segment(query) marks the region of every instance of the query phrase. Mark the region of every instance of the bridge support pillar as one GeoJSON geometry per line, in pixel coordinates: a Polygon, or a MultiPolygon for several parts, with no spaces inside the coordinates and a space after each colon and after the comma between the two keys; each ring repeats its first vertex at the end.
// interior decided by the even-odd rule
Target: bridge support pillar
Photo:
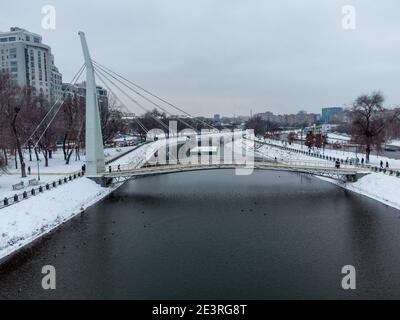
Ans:
{"type": "Polygon", "coordinates": [[[357,175],[355,174],[347,174],[345,175],[346,179],[346,182],[350,182],[350,183],[358,181],[357,180],[357,175]]]}
{"type": "Polygon", "coordinates": [[[105,172],[105,166],[104,151],[101,127],[97,93],[94,70],[87,44],[84,32],[79,32],[86,68],[86,134],[85,138],[86,160],[86,173],[89,177],[97,176],[105,172]]]}
{"type": "Polygon", "coordinates": [[[112,184],[113,180],[114,179],[103,176],[93,176],[88,178],[94,181],[102,187],[108,187],[112,184]]]}

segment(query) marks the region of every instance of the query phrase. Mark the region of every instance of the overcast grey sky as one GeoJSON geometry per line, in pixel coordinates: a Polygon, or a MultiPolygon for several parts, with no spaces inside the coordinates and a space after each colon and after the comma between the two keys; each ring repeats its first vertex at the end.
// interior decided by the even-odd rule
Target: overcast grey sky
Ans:
{"type": "Polygon", "coordinates": [[[43,35],[45,43],[50,45],[56,58],[56,63],[67,83],[83,62],[79,39],[77,34],[79,30],[85,31],[93,58],[195,114],[211,115],[215,113],[226,115],[249,114],[250,107],[255,112],[271,111],[275,113],[292,113],[302,109],[312,112],[319,112],[321,107],[351,103],[357,95],[379,89],[384,93],[388,104],[400,104],[400,21],[399,17],[400,2],[396,0],[377,1],[373,0],[204,0],[60,0],[54,1],[32,0],[1,0],[0,31],[6,31],[11,26],[18,26],[43,35]],[[41,26],[42,15],[41,10],[44,4],[55,5],[57,16],[56,30],[43,30],[41,26]],[[342,9],[343,5],[354,5],[357,13],[356,30],[349,31],[342,28],[342,9]]]}

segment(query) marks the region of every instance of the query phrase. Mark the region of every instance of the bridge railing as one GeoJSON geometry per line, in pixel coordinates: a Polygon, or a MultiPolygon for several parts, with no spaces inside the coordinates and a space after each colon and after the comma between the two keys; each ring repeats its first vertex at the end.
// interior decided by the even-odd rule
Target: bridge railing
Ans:
{"type": "MultiPolygon", "coordinates": [[[[224,167],[231,166],[235,167],[240,166],[251,166],[252,163],[231,162],[227,163],[204,163],[198,162],[194,163],[190,162],[181,163],[174,161],[167,163],[146,163],[146,165],[141,167],[120,166],[120,168],[116,170],[108,172],[109,174],[146,172],[153,171],[157,171],[157,169],[174,169],[215,167],[218,166],[224,167]]],[[[353,173],[356,172],[355,168],[351,166],[340,166],[338,169],[335,165],[330,165],[325,162],[297,161],[292,161],[284,163],[283,162],[265,161],[257,161],[253,163],[255,168],[259,167],[280,168],[287,170],[289,169],[298,170],[311,170],[325,171],[325,170],[341,172],[345,171],[353,173]]]]}
{"type": "Polygon", "coordinates": [[[4,208],[35,196],[44,192],[58,187],[76,179],[84,176],[84,172],[79,171],[71,174],[62,178],[49,182],[43,184],[39,186],[28,189],[21,193],[15,195],[11,197],[7,197],[0,200],[0,209],[4,208]]]}
{"type": "MultiPolygon", "coordinates": [[[[307,167],[324,168],[331,168],[336,167],[336,166],[335,162],[318,161],[308,160],[279,160],[278,158],[278,163],[287,164],[285,165],[294,166],[303,166],[307,167]]],[[[345,164],[341,163],[340,164],[339,168],[353,169],[353,170],[357,169],[355,167],[349,164],[345,164]]]]}

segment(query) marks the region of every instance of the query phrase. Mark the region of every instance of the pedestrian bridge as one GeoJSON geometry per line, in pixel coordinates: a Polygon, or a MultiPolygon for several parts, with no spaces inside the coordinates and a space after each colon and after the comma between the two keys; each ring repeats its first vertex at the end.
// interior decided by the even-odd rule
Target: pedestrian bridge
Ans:
{"type": "MultiPolygon", "coordinates": [[[[86,74],[86,110],[85,123],[86,135],[85,139],[86,157],[86,172],[89,177],[105,186],[133,179],[150,176],[192,171],[229,169],[268,170],[283,171],[301,173],[333,178],[342,182],[355,181],[360,177],[370,172],[352,166],[342,165],[338,168],[326,162],[318,163],[280,162],[264,158],[249,162],[240,162],[233,160],[229,163],[222,161],[214,161],[197,162],[172,160],[176,162],[171,164],[171,158],[178,159],[178,157],[172,156],[169,147],[165,147],[165,152],[168,156],[168,164],[148,163],[144,166],[139,168],[127,166],[114,168],[105,173],[104,150],[96,86],[95,71],[101,80],[105,74],[113,79],[108,78],[109,82],[115,84],[114,80],[129,88],[141,97],[166,113],[168,111],[158,103],[163,103],[184,114],[192,117],[189,113],[152,93],[120,75],[92,60],[89,51],[84,32],[79,32],[85,62],[86,74]],[[160,102],[156,103],[143,93],[155,98],[160,102]],[[138,88],[142,93],[138,92],[138,88]]],[[[255,155],[255,148],[246,144],[253,139],[248,139],[247,135],[242,135],[246,143],[241,143],[238,150],[249,150],[255,155]]],[[[176,130],[172,130],[156,117],[153,119],[173,135],[176,130]]],[[[196,132],[196,128],[181,119],[186,128],[191,128],[196,132]]],[[[238,133],[232,133],[232,146],[236,145],[235,137],[238,133]]],[[[148,134],[150,128],[146,128],[138,121],[139,126],[148,134]]],[[[211,126],[212,131],[216,128],[199,119],[202,125],[211,126]]],[[[144,109],[135,99],[129,99],[134,103],[144,109]]],[[[221,144],[220,140],[220,148],[225,154],[225,149],[221,144]]],[[[224,159],[224,153],[219,155],[220,159],[224,159]]],[[[237,171],[238,174],[246,174],[241,171],[237,171]]],[[[227,145],[224,137],[223,146],[227,145]]],[[[207,137],[208,143],[211,137],[207,137]]]]}
{"type": "Polygon", "coordinates": [[[217,164],[207,163],[189,163],[149,164],[140,168],[130,168],[129,166],[115,167],[109,172],[98,178],[100,183],[104,186],[144,177],[185,172],[209,170],[234,169],[244,169],[257,171],[262,170],[282,171],[307,174],[330,178],[343,182],[355,182],[359,178],[370,173],[368,170],[355,168],[354,166],[342,166],[338,168],[329,165],[325,162],[313,162],[299,161],[287,163],[280,163],[273,161],[256,161],[252,163],[221,163],[217,164]]]}

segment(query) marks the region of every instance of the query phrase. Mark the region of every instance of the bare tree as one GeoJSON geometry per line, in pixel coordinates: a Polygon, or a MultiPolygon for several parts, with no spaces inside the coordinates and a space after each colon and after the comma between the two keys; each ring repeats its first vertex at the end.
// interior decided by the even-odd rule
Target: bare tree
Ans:
{"type": "Polygon", "coordinates": [[[42,120],[41,125],[37,131],[35,135],[35,143],[39,148],[44,158],[46,167],[50,166],[49,165],[49,161],[52,157],[52,153],[56,146],[57,137],[56,132],[56,127],[53,120],[55,112],[57,112],[58,108],[54,108],[52,112],[50,112],[50,106],[48,101],[41,95],[35,97],[34,102],[31,108],[33,113],[37,115],[42,120]]]}
{"type": "Polygon", "coordinates": [[[306,136],[305,141],[304,145],[305,144],[310,150],[314,145],[315,147],[315,137],[312,131],[309,131],[306,136]]]}
{"type": "Polygon", "coordinates": [[[326,147],[324,146],[328,143],[328,139],[326,134],[324,134],[318,133],[314,135],[314,146],[320,149],[322,147],[326,147]]]}
{"type": "Polygon", "coordinates": [[[80,144],[82,137],[82,133],[84,122],[84,102],[82,98],[76,95],[72,96],[68,96],[65,100],[58,118],[55,125],[59,140],[62,141],[62,146],[64,157],[66,164],[69,164],[72,155],[75,150],[76,154],[79,159],[79,152],[80,144]]]}
{"type": "Polygon", "coordinates": [[[287,135],[287,139],[290,146],[296,139],[297,137],[297,134],[294,132],[289,132],[288,137],[287,135]]]}
{"type": "MultiPolygon", "coordinates": [[[[140,121],[144,127],[148,130],[155,129],[157,128],[166,131],[166,128],[160,123],[162,123],[167,126],[168,126],[168,121],[165,113],[161,113],[156,109],[154,109],[154,110],[150,112],[146,112],[140,119],[140,121]]],[[[139,128],[139,130],[140,134],[145,136],[147,134],[146,133],[143,128],[139,128]]]]}
{"type": "Polygon", "coordinates": [[[8,164],[9,156],[13,143],[11,132],[9,128],[9,124],[5,116],[5,111],[4,113],[1,109],[0,112],[0,153],[5,166],[9,165],[8,164]]]}
{"type": "Polygon", "coordinates": [[[384,141],[385,135],[385,124],[387,121],[385,118],[385,111],[382,105],[384,101],[383,95],[379,92],[374,92],[370,95],[362,95],[357,98],[353,105],[352,112],[352,140],[355,142],[364,146],[366,154],[366,162],[369,163],[372,147],[375,146],[379,149],[384,141]]]}
{"type": "Polygon", "coordinates": [[[262,136],[265,134],[266,130],[267,123],[266,121],[262,119],[262,117],[257,115],[251,118],[245,123],[246,129],[253,129],[254,131],[255,136],[262,136]]]}
{"type": "Polygon", "coordinates": [[[122,119],[122,113],[119,108],[115,99],[110,95],[105,100],[99,103],[101,122],[102,132],[104,144],[105,143],[112,141],[119,133],[127,131],[127,127],[125,123],[122,119]]]}
{"type": "Polygon", "coordinates": [[[21,169],[21,176],[26,178],[26,166],[23,154],[21,138],[22,140],[22,127],[24,124],[21,118],[22,111],[30,102],[32,93],[31,88],[20,88],[8,73],[0,73],[0,109],[8,124],[11,131],[15,146],[16,156],[18,156],[21,169]]]}
{"type": "Polygon", "coordinates": [[[6,165],[3,155],[0,154],[0,174],[5,171],[6,165]]]}

